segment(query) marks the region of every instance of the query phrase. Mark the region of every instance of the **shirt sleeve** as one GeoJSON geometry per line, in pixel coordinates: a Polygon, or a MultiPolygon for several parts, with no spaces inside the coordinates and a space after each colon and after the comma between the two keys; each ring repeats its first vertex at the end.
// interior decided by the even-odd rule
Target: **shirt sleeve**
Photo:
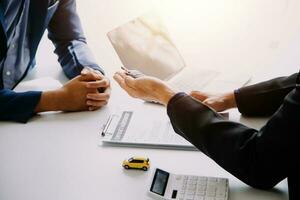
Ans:
{"type": "Polygon", "coordinates": [[[18,122],[25,123],[34,115],[34,111],[36,107],[39,102],[41,96],[41,92],[33,92],[17,93],[11,90],[6,89],[2,89],[1,91],[0,89],[0,120],[5,121],[14,121],[18,122]]]}
{"type": "Polygon", "coordinates": [[[285,99],[283,104],[262,129],[256,130],[239,123],[223,119],[220,115],[193,98],[183,93],[179,93],[172,98],[168,104],[167,111],[175,132],[182,136],[226,170],[247,184],[254,187],[262,189],[269,189],[275,186],[279,182],[287,177],[289,173],[293,174],[293,171],[298,170],[299,165],[286,163],[295,163],[289,158],[296,159],[298,150],[297,147],[298,140],[296,139],[300,129],[300,125],[297,120],[300,119],[300,87],[296,92],[295,88],[285,99]]]}
{"type": "Polygon", "coordinates": [[[87,44],[86,39],[84,35],[79,17],[76,11],[76,4],[75,0],[60,0],[58,7],[48,27],[48,36],[50,40],[54,43],[55,47],[55,52],[58,56],[58,59],[67,77],[71,79],[80,74],[81,70],[86,66],[87,66],[99,71],[104,75],[104,70],[97,64],[87,44]]]}
{"type": "Polygon", "coordinates": [[[275,113],[282,103],[286,95],[290,93],[294,89],[296,84],[297,74],[294,74],[288,77],[282,77],[263,82],[249,86],[241,88],[235,91],[235,97],[240,114],[241,113],[248,116],[269,116],[275,113]]]}

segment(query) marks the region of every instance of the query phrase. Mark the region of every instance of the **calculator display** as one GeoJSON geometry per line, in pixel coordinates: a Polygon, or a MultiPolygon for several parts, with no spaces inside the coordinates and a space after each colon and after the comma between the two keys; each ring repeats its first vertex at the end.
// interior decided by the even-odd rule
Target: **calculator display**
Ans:
{"type": "Polygon", "coordinates": [[[155,173],[151,187],[151,192],[158,194],[162,196],[164,196],[168,181],[169,177],[169,173],[161,170],[159,169],[157,169],[155,173]]]}

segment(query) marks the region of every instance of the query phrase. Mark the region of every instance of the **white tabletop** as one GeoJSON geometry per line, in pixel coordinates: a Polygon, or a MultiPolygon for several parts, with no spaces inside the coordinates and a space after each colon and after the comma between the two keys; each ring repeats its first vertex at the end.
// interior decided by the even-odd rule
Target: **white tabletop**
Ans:
{"type": "MultiPolygon", "coordinates": [[[[117,107],[130,108],[143,102],[130,98],[113,83],[113,92],[109,105],[100,111],[75,113],[49,113],[36,116],[26,124],[21,124],[9,122],[0,122],[0,199],[11,200],[70,200],[89,200],[108,199],[112,200],[127,199],[148,199],[146,194],[153,169],[157,167],[176,173],[226,177],[230,179],[230,200],[248,200],[252,199],[271,200],[288,199],[286,180],[279,184],[273,191],[262,191],[251,188],[241,182],[221,168],[200,152],[127,148],[106,147],[99,145],[100,139],[99,131],[112,109],[117,107]],[[151,170],[147,172],[121,169],[121,161],[133,155],[149,156],[152,164],[151,170]]],[[[122,65],[106,37],[106,33],[113,28],[155,7],[164,13],[174,39],[185,59],[187,64],[205,68],[217,69],[231,72],[238,68],[253,75],[253,82],[259,81],[280,75],[286,75],[295,72],[300,61],[297,55],[300,50],[300,27],[299,14],[300,3],[296,0],[268,0],[264,1],[254,0],[246,0],[238,3],[234,0],[212,1],[148,0],[112,0],[108,1],[78,0],[78,8],[90,46],[100,64],[105,68],[109,77],[122,65]]],[[[31,72],[26,79],[51,76],[63,82],[67,81],[51,52],[53,48],[48,40],[44,39],[38,54],[38,60],[37,69],[31,72]]],[[[230,110],[230,118],[257,128],[261,127],[266,119],[244,118],[235,110],[230,110]]]]}

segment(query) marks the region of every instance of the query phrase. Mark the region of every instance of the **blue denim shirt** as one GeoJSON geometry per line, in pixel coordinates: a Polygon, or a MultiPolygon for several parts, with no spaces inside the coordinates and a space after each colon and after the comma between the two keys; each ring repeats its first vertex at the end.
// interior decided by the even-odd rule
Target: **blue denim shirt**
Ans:
{"type": "Polygon", "coordinates": [[[2,84],[2,88],[8,89],[12,89],[21,78],[25,72],[30,62],[29,36],[28,24],[29,11],[29,0],[2,0],[0,5],[5,19],[4,24],[5,29],[7,38],[7,42],[8,50],[7,48],[6,58],[2,60],[0,67],[2,73],[0,77],[0,80],[2,84]]]}
{"type": "Polygon", "coordinates": [[[53,42],[58,59],[66,76],[70,79],[80,74],[83,67],[87,66],[103,73],[104,72],[95,61],[88,47],[81,25],[79,17],[76,11],[76,0],[0,0],[0,69],[2,70],[0,74],[0,120],[5,120],[22,122],[26,122],[34,115],[34,111],[40,99],[42,93],[30,91],[22,93],[17,93],[12,90],[35,64],[35,55],[39,44],[45,30],[47,29],[49,39],[53,42]],[[4,85],[2,83],[2,78],[4,85]]]}

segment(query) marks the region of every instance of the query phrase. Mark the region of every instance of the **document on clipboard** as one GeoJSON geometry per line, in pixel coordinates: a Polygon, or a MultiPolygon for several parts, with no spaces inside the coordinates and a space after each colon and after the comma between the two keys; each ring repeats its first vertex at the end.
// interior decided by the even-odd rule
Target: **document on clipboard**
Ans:
{"type": "Polygon", "coordinates": [[[110,116],[107,122],[103,128],[102,135],[102,144],[110,146],[138,147],[143,148],[171,149],[182,150],[191,150],[196,151],[197,149],[190,143],[174,131],[170,121],[167,115],[159,115],[159,119],[157,116],[145,113],[140,113],[133,111],[122,111],[117,113],[110,116]]]}

